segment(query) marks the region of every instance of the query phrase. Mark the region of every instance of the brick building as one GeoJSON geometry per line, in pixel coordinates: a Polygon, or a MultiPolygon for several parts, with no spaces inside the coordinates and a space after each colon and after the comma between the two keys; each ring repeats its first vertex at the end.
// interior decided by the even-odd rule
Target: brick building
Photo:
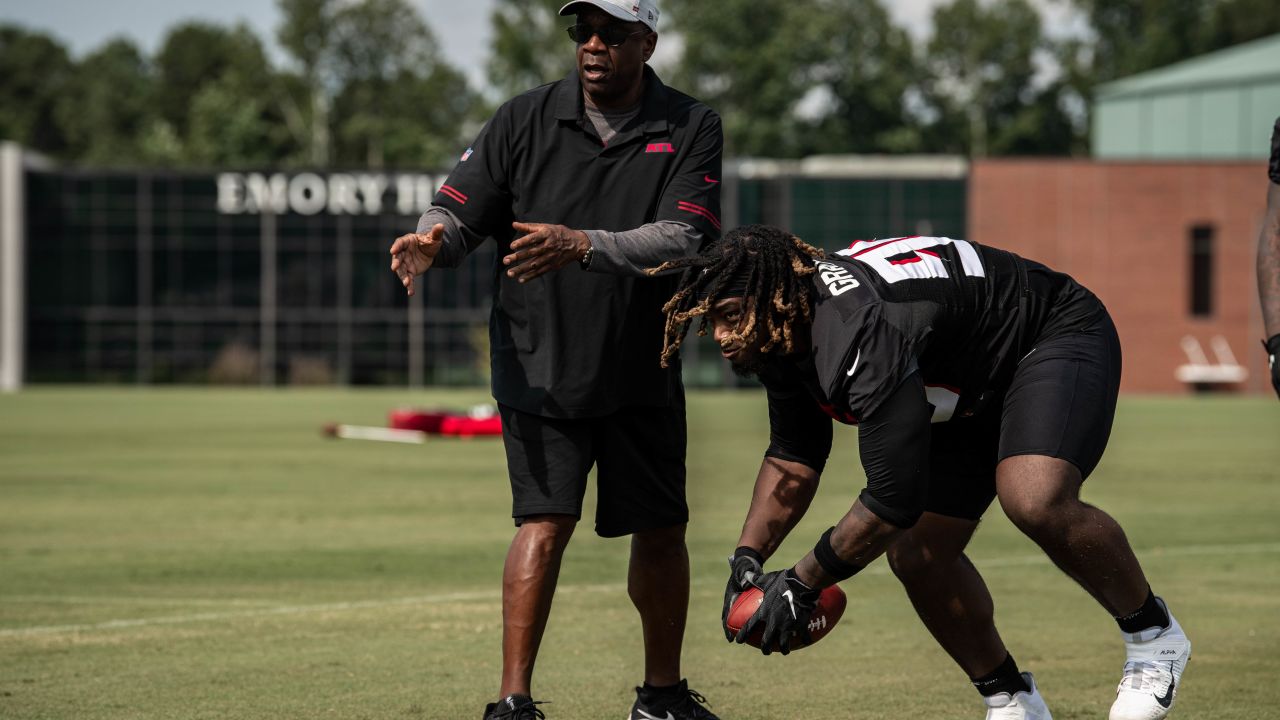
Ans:
{"type": "Polygon", "coordinates": [[[1280,109],[1280,35],[1275,35],[1100,85],[1093,102],[1093,160],[991,160],[974,162],[969,177],[968,237],[1008,248],[1073,274],[1100,295],[1114,316],[1126,349],[1123,389],[1128,392],[1187,392],[1202,389],[1269,393],[1264,357],[1258,342],[1262,329],[1255,274],[1256,250],[1268,185],[1265,167],[1272,125],[1280,109]]]}
{"type": "Polygon", "coordinates": [[[1207,388],[1262,393],[1265,382],[1265,358],[1258,345],[1262,330],[1255,275],[1256,245],[1264,208],[1267,184],[1265,161],[1199,162],[1102,162],[1083,160],[986,160],[973,163],[969,179],[968,236],[975,241],[1004,247],[1072,274],[1103,299],[1116,321],[1125,350],[1124,392],[1178,393],[1207,388]]]}

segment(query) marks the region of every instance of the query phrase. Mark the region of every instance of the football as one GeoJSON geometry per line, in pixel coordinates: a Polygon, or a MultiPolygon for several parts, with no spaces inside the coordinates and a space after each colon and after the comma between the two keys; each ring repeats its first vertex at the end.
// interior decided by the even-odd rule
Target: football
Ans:
{"type": "MultiPolygon", "coordinates": [[[[832,630],[840,619],[846,607],[848,597],[838,586],[834,585],[823,589],[809,621],[810,642],[805,643],[799,638],[793,638],[790,644],[790,650],[795,650],[818,642],[832,630]]],[[[750,587],[738,596],[730,610],[726,623],[729,629],[735,633],[741,629],[756,611],[762,602],[763,594],[758,588],[750,587]]],[[[764,628],[761,624],[746,639],[746,643],[754,647],[759,647],[764,628]]]]}

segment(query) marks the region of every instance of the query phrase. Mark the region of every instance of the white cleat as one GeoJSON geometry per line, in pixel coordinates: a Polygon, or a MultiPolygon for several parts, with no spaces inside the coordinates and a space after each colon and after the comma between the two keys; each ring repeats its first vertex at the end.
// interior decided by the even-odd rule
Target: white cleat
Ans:
{"type": "Polygon", "coordinates": [[[1051,715],[1035,683],[1031,673],[1023,672],[1022,677],[1031,688],[1030,692],[1002,693],[982,698],[987,708],[986,720],[1052,720],[1051,715]]]}
{"type": "MultiPolygon", "coordinates": [[[[1191,652],[1191,643],[1172,614],[1168,628],[1150,628],[1134,634],[1124,633],[1127,655],[1123,677],[1117,689],[1117,697],[1110,710],[1109,720],[1158,720],[1167,716],[1172,709],[1180,680],[1191,652]]],[[[1158,602],[1168,611],[1163,599],[1157,598],[1158,602]]]]}

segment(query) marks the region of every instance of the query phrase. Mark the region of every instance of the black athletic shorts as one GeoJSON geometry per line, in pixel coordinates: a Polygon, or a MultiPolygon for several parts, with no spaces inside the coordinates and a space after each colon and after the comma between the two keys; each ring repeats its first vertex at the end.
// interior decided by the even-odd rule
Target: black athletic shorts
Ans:
{"type": "Polygon", "coordinates": [[[601,537],[617,537],[648,529],[676,526],[688,522],[685,459],[687,436],[683,397],[669,407],[628,407],[604,417],[585,419],[556,419],[525,413],[504,405],[499,406],[513,498],[512,515],[518,525],[527,517],[544,514],[560,514],[581,517],[588,476],[593,464],[597,471],[597,502],[595,530],[601,537]]]}
{"type": "Polygon", "coordinates": [[[931,480],[926,510],[943,515],[978,520],[996,496],[995,469],[999,461],[1011,456],[1033,454],[1065,459],[1077,467],[1084,479],[1097,467],[1108,440],[1114,418],[1121,372],[1121,348],[1113,322],[1104,312],[1096,323],[1083,331],[1062,335],[1040,342],[1019,364],[1004,398],[972,418],[961,418],[933,425],[931,441],[931,480]]]}

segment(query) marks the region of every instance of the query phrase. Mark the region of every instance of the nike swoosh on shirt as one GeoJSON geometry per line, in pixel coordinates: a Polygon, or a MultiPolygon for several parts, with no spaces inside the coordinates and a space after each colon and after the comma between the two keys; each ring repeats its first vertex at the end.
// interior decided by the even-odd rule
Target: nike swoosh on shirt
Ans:
{"type": "Polygon", "coordinates": [[[704,175],[704,182],[711,184],[718,184],[719,182],[718,180],[714,179],[709,175],[704,175]]]}
{"type": "Polygon", "coordinates": [[[852,377],[856,373],[860,360],[861,350],[859,349],[854,361],[852,365],[847,372],[847,376],[852,377]]]}
{"type": "Polygon", "coordinates": [[[645,719],[650,720],[675,720],[674,716],[668,711],[664,718],[650,714],[643,710],[637,708],[636,712],[641,716],[641,720],[645,719]]]}

